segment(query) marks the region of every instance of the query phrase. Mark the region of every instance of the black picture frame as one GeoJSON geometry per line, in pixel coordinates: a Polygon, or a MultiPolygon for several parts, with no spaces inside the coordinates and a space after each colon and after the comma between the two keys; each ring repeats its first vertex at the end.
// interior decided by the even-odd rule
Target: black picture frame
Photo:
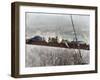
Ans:
{"type": "Polygon", "coordinates": [[[57,4],[53,4],[39,3],[23,2],[13,2],[11,5],[11,76],[17,78],[29,77],[33,77],[48,76],[54,76],[65,75],[80,74],[95,73],[97,73],[98,69],[97,71],[97,57],[98,59],[97,51],[97,43],[98,45],[97,40],[97,29],[98,31],[97,24],[98,24],[97,21],[97,7],[95,6],[87,6],[75,5],[71,5],[57,4]],[[95,11],[95,27],[94,25],[95,29],[95,43],[94,41],[95,45],[95,54],[94,52],[95,56],[95,69],[93,70],[81,71],[77,71],[67,72],[65,71],[66,72],[61,72],[47,73],[43,72],[45,73],[31,74],[22,74],[18,73],[20,72],[20,65],[19,61],[20,63],[20,57],[19,59],[20,55],[20,51],[19,53],[20,48],[19,45],[20,47],[20,42],[19,38],[20,39],[19,35],[21,34],[20,29],[20,15],[19,13],[20,9],[19,7],[22,6],[27,6],[25,7],[29,6],[34,7],[34,6],[43,7],[60,8],[62,8],[67,9],[65,8],[74,9],[91,10],[95,11]]]}

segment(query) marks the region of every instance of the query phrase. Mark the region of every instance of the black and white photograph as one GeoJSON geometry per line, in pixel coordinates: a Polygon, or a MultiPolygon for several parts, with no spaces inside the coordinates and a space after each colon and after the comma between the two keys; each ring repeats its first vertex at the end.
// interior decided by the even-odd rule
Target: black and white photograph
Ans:
{"type": "Polygon", "coordinates": [[[70,5],[56,4],[37,3],[19,2],[15,2],[13,3],[12,4],[12,54],[11,58],[12,64],[12,76],[17,78],[22,77],[33,77],[46,76],[65,75],[80,74],[93,73],[97,73],[97,23],[97,7],[93,6],[70,5]]]}
{"type": "Polygon", "coordinates": [[[26,12],[25,15],[25,29],[26,44],[25,61],[25,66],[28,67],[32,67],[49,66],[53,66],[70,65],[82,65],[89,64],[90,50],[89,51],[90,41],[89,32],[90,20],[90,16],[88,15],[76,14],[78,15],[70,14],[51,13],[33,12],[26,12]]]}

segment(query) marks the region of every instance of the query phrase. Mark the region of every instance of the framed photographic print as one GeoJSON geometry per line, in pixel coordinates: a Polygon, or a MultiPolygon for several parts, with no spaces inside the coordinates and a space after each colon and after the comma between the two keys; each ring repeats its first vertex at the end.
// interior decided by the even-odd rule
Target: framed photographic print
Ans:
{"type": "Polygon", "coordinates": [[[11,8],[12,6],[12,34],[11,32],[12,38],[12,56],[11,63],[12,61],[11,67],[12,65],[11,72],[11,76],[16,78],[23,77],[34,77],[45,76],[66,75],[76,74],[93,73],[97,73],[97,7],[95,6],[88,6],[72,5],[54,4],[38,3],[18,2],[13,2],[11,8]]]}

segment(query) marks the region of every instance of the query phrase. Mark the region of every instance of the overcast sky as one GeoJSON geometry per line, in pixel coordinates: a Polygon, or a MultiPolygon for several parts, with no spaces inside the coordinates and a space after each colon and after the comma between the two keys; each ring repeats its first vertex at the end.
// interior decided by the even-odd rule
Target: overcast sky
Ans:
{"type": "MultiPolygon", "coordinates": [[[[51,36],[49,37],[55,36],[59,36],[63,38],[64,39],[70,40],[72,41],[74,39],[73,30],[71,19],[71,15],[53,14],[49,14],[45,13],[47,14],[41,13],[26,13],[26,38],[28,38],[32,37],[36,35],[45,36],[51,36]]],[[[72,15],[73,21],[75,27],[76,33],[77,31],[77,36],[78,40],[82,41],[86,41],[84,42],[89,43],[89,28],[90,24],[89,24],[90,22],[89,15],[72,15]]]]}

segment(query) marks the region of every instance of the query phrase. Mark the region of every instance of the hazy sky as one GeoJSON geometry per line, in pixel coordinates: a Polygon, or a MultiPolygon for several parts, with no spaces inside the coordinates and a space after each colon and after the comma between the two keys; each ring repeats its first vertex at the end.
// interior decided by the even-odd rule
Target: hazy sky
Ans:
{"type": "MultiPolygon", "coordinates": [[[[72,40],[74,39],[73,30],[71,19],[71,15],[54,14],[40,13],[26,13],[26,38],[28,38],[36,35],[45,36],[59,36],[65,39],[73,41],[72,40]]],[[[78,40],[84,41],[88,43],[89,43],[89,32],[90,20],[89,15],[72,15],[73,21],[75,28],[75,29],[77,33],[78,40]]]]}

